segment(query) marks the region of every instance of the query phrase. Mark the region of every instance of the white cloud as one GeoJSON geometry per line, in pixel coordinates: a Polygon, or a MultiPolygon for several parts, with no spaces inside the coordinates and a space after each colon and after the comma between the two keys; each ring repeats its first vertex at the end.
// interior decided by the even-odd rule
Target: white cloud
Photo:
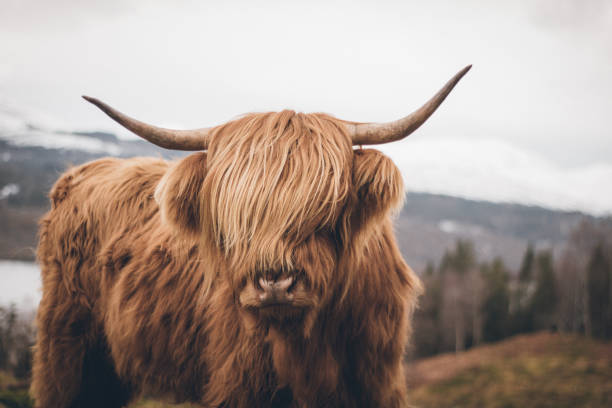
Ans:
{"type": "Polygon", "coordinates": [[[612,176],[612,165],[607,163],[599,163],[573,168],[562,167],[534,153],[523,150],[508,143],[495,140],[481,140],[465,141],[453,139],[430,140],[419,138],[396,143],[396,146],[384,146],[380,149],[392,158],[401,170],[408,190],[435,193],[496,202],[505,202],[526,204],[566,210],[577,210],[597,215],[612,214],[612,191],[609,187],[612,176]]]}

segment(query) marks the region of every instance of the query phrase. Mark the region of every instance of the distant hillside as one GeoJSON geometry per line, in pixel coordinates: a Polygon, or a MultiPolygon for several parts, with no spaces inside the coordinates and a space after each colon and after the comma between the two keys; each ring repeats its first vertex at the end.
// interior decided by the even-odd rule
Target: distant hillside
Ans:
{"type": "Polygon", "coordinates": [[[537,334],[518,336],[496,344],[478,347],[459,354],[446,354],[410,363],[408,369],[412,401],[415,407],[426,408],[463,407],[505,407],[509,408],[548,407],[554,408],[597,407],[612,407],[612,343],[603,343],[580,336],[545,333],[537,334]]]}
{"type": "Polygon", "coordinates": [[[515,204],[502,204],[470,200],[447,196],[422,193],[408,193],[405,205],[396,223],[396,229],[400,239],[400,247],[407,260],[415,269],[420,270],[429,262],[438,262],[445,250],[453,247],[457,238],[468,239],[473,241],[479,260],[491,260],[499,255],[511,269],[517,269],[528,242],[541,249],[550,248],[556,251],[560,250],[572,229],[581,219],[594,217],[581,213],[551,210],[538,207],[515,204]]]}
{"type": "Polygon", "coordinates": [[[34,260],[36,243],[37,220],[49,207],[48,192],[55,181],[68,167],[106,156],[112,155],[120,157],[151,156],[170,158],[182,156],[186,153],[165,150],[140,140],[123,141],[108,133],[94,132],[59,133],[36,131],[31,131],[22,139],[4,139],[0,136],[0,232],[0,259],[34,260]],[[61,139],[63,144],[54,147],[43,147],[47,139],[61,139]]]}
{"type": "MultiPolygon", "coordinates": [[[[48,204],[46,194],[59,175],[72,165],[76,165],[105,156],[125,157],[144,156],[152,156],[170,158],[182,156],[186,153],[165,150],[143,141],[121,141],[111,134],[101,133],[74,133],[69,136],[79,140],[86,139],[89,147],[95,146],[100,150],[90,149],[83,149],[80,143],[74,143],[73,149],[69,145],[58,148],[50,148],[37,145],[20,145],[0,138],[0,189],[11,184],[16,185],[19,191],[4,198],[12,206],[44,206],[48,204]],[[110,149],[114,154],[109,154],[110,149]]],[[[0,202],[4,201],[0,193],[0,202]]],[[[47,137],[55,137],[53,134],[47,137]]]]}

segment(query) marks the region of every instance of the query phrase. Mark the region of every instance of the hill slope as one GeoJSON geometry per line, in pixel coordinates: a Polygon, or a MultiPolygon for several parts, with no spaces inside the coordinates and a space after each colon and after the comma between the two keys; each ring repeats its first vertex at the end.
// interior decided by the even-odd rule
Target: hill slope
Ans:
{"type": "Polygon", "coordinates": [[[493,345],[482,346],[459,354],[446,354],[410,363],[408,368],[412,400],[416,407],[592,407],[612,407],[612,343],[603,343],[580,336],[545,333],[536,334],[518,336],[493,345]]]}
{"type": "Polygon", "coordinates": [[[514,204],[494,203],[433,194],[411,192],[407,194],[405,206],[395,224],[401,250],[408,263],[417,271],[422,271],[428,262],[437,262],[445,251],[454,247],[456,239],[467,239],[473,242],[479,260],[490,261],[498,255],[511,270],[517,270],[528,242],[532,243],[537,249],[551,249],[556,252],[562,249],[571,230],[584,218],[594,218],[583,213],[559,211],[532,206],[514,204]]]}

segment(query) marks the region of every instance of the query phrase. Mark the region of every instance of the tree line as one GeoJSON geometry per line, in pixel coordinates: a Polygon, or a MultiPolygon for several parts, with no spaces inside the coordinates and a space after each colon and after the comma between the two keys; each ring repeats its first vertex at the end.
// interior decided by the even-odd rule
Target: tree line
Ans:
{"type": "Polygon", "coordinates": [[[480,262],[470,241],[458,240],[454,248],[446,252],[438,265],[429,264],[422,275],[426,290],[415,313],[412,356],[416,358],[452,351],[458,352],[483,343],[497,341],[517,334],[545,330],[579,333],[602,339],[612,339],[612,219],[590,221],[585,219],[571,231],[569,239],[562,251],[554,256],[551,250],[536,250],[533,244],[528,244],[518,271],[510,271],[500,258],[487,262],[480,262]]]}

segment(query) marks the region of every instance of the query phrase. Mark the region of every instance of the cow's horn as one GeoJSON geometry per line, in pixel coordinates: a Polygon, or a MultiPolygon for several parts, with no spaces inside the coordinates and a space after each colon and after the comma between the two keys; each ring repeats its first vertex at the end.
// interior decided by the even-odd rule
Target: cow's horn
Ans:
{"type": "Polygon", "coordinates": [[[110,117],[121,125],[137,135],[156,145],[167,149],[193,151],[207,149],[209,142],[209,135],[210,128],[205,128],[190,130],[175,130],[162,128],[147,124],[132,118],[118,111],[101,101],[91,97],[83,96],[84,99],[95,105],[110,117]]]}
{"type": "Polygon", "coordinates": [[[382,144],[399,140],[409,135],[424,123],[433,113],[444,100],[458,82],[470,69],[472,65],[468,65],[454,76],[445,86],[420,108],[404,118],[395,121],[384,123],[346,123],[354,145],[361,145],[382,144]]]}

